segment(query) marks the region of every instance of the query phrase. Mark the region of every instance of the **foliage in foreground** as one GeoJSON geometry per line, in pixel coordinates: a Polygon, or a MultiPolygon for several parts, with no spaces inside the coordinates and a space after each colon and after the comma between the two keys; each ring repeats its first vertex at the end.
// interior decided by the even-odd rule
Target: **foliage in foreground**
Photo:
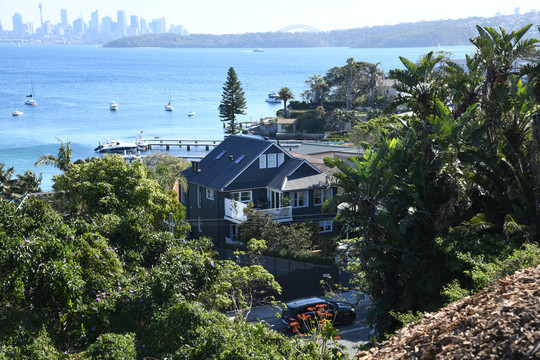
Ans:
{"type": "Polygon", "coordinates": [[[248,324],[241,318],[231,319],[220,312],[248,302],[247,293],[255,287],[260,290],[266,287],[279,292],[279,286],[265,270],[256,266],[239,269],[234,263],[212,259],[212,242],[207,239],[184,241],[175,239],[170,233],[157,231],[137,215],[132,220],[113,214],[97,214],[88,220],[75,216],[64,219],[45,202],[31,198],[20,206],[4,201],[0,202],[0,318],[0,357],[14,359],[133,359],[154,358],[193,359],[210,358],[233,359],[318,359],[318,347],[309,341],[292,340],[260,324],[248,324]],[[120,229],[126,229],[127,221],[131,229],[125,233],[120,229]]]}
{"type": "Polygon", "coordinates": [[[407,106],[414,116],[398,118],[399,126],[384,127],[377,142],[365,146],[364,155],[344,161],[326,158],[327,164],[338,168],[335,178],[342,191],[325,206],[330,207],[343,203],[349,204],[337,216],[352,238],[348,254],[357,260],[347,264],[357,277],[359,286],[371,296],[374,304],[367,318],[381,335],[394,330],[401,324],[390,314],[415,314],[426,311],[434,311],[448,302],[479,291],[497,277],[538,262],[540,183],[538,135],[540,94],[540,60],[537,40],[524,38],[531,25],[513,32],[478,26],[479,35],[470,41],[478,48],[476,54],[467,58],[467,70],[440,55],[428,53],[417,63],[401,57],[405,69],[391,70],[390,77],[397,81],[398,96],[393,106],[407,106]],[[512,70],[514,61],[522,58],[531,59],[533,66],[523,68],[521,74],[512,70]]]}

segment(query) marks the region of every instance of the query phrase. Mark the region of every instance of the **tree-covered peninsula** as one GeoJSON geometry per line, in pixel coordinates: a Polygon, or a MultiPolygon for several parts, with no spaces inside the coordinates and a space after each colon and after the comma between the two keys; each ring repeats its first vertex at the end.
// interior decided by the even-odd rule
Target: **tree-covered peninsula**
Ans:
{"type": "Polygon", "coordinates": [[[477,35],[476,25],[487,26],[497,28],[501,27],[511,31],[516,30],[528,24],[540,24],[540,12],[530,12],[525,14],[499,16],[488,18],[475,17],[453,20],[428,21],[384,26],[366,27],[359,27],[354,29],[338,30],[323,32],[273,32],[217,35],[205,34],[194,34],[183,36],[169,33],[156,35],[152,34],[117,39],[105,44],[104,47],[153,47],[176,48],[263,48],[292,47],[296,48],[309,47],[348,47],[371,48],[412,47],[462,45],[470,45],[469,39],[477,35]]]}

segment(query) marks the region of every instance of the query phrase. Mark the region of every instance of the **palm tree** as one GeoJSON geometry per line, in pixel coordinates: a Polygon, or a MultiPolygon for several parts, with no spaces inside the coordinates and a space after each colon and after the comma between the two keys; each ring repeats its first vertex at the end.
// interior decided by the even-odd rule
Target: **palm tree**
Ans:
{"type": "Polygon", "coordinates": [[[378,83],[384,76],[384,72],[378,68],[380,62],[376,63],[370,63],[365,65],[365,71],[368,78],[368,84],[367,84],[370,97],[370,105],[373,109],[374,103],[374,98],[378,83]]]}
{"type": "Polygon", "coordinates": [[[6,196],[10,193],[10,188],[13,182],[12,177],[14,172],[14,168],[12,167],[8,168],[7,169],[5,164],[1,162],[0,163],[0,198],[8,197],[6,196]]]}
{"type": "Polygon", "coordinates": [[[306,82],[310,87],[312,93],[315,99],[315,102],[320,106],[324,106],[323,101],[324,103],[324,96],[325,92],[328,88],[328,83],[325,77],[319,74],[313,74],[306,82]]]}
{"type": "Polygon", "coordinates": [[[278,95],[281,100],[283,100],[284,104],[284,117],[288,117],[287,105],[287,101],[290,100],[294,99],[294,96],[290,88],[286,87],[283,87],[278,91],[278,95]]]}
{"type": "Polygon", "coordinates": [[[64,142],[58,138],[57,139],[61,144],[59,148],[58,155],[56,156],[48,154],[40,156],[39,160],[35,164],[36,167],[40,166],[44,164],[53,166],[63,171],[67,170],[71,164],[71,153],[72,155],[71,143],[70,141],[64,142]]]}

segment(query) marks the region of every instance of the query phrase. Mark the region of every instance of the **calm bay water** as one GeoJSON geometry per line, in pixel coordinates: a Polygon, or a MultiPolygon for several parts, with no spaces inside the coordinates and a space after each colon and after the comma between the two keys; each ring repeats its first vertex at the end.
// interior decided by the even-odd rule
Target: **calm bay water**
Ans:
{"type": "MultiPolygon", "coordinates": [[[[247,115],[240,117],[240,121],[256,121],[265,116],[274,116],[280,105],[264,102],[268,94],[285,86],[291,88],[297,99],[305,88],[305,82],[312,74],[324,74],[332,67],[345,65],[347,58],[381,64],[380,68],[386,71],[402,67],[399,56],[415,61],[423,54],[436,49],[428,48],[358,49],[343,48],[267,49],[263,52],[253,52],[249,49],[113,49],[90,46],[29,44],[19,47],[13,44],[0,44],[0,161],[15,168],[17,174],[30,169],[44,174],[42,190],[52,189],[52,175],[60,173],[49,165],[37,168],[33,165],[42,154],[57,154],[59,144],[58,139],[72,142],[73,160],[95,156],[94,149],[100,141],[119,139],[131,141],[142,132],[145,138],[153,137],[195,139],[223,139],[223,128],[217,112],[228,67],[234,67],[242,84],[247,102],[247,115]],[[30,92],[30,80],[33,84],[37,107],[24,105],[24,97],[30,92]],[[110,100],[116,100],[120,106],[118,112],[111,112],[108,107],[110,100]],[[172,97],[173,112],[164,112],[164,105],[169,101],[169,92],[172,97]],[[11,117],[14,110],[25,112],[22,117],[11,117]],[[196,111],[196,116],[187,117],[188,111],[196,111]]],[[[441,50],[452,52],[455,58],[462,58],[473,51],[473,47],[445,47],[441,50]]]]}

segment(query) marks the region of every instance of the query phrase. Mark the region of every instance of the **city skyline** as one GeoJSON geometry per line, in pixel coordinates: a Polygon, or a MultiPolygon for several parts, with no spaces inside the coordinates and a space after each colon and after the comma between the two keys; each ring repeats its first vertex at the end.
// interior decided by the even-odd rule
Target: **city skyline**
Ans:
{"type": "Polygon", "coordinates": [[[43,21],[57,24],[61,22],[61,9],[66,9],[69,23],[81,17],[86,24],[90,22],[92,12],[98,10],[100,18],[109,17],[116,20],[118,10],[125,11],[128,25],[132,15],[149,22],[153,19],[166,18],[167,24],[182,25],[192,33],[227,34],[276,31],[290,25],[299,24],[311,26],[323,31],[423,21],[464,18],[473,16],[490,17],[498,14],[505,15],[512,14],[518,11],[522,13],[535,10],[537,1],[527,0],[509,0],[478,1],[474,2],[459,0],[452,2],[452,6],[442,9],[439,3],[426,0],[419,0],[408,2],[399,2],[387,0],[365,4],[355,0],[334,0],[330,5],[319,5],[307,0],[288,1],[275,0],[267,4],[254,2],[250,0],[206,1],[177,3],[169,0],[155,0],[151,2],[121,0],[113,2],[101,0],[96,0],[90,3],[76,3],[66,0],[5,0],[0,3],[0,20],[4,30],[12,30],[12,18],[15,12],[21,14],[24,23],[32,23],[35,30],[41,26],[39,3],[42,4],[43,21]]]}

